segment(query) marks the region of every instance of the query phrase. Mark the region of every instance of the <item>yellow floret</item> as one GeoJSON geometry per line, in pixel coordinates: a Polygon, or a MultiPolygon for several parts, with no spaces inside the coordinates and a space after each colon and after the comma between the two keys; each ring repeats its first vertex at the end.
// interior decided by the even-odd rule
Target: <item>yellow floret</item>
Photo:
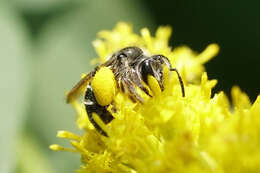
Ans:
{"type": "Polygon", "coordinates": [[[153,95],[156,95],[154,96],[159,95],[161,94],[161,89],[158,82],[157,81],[153,76],[149,75],[148,76],[148,82],[149,86],[153,93],[153,95]]]}
{"type": "Polygon", "coordinates": [[[98,70],[94,77],[92,81],[92,86],[94,94],[98,103],[102,106],[108,105],[111,103],[115,96],[116,90],[116,84],[113,72],[112,71],[112,70],[107,67],[103,67],[99,70],[98,70]]]}

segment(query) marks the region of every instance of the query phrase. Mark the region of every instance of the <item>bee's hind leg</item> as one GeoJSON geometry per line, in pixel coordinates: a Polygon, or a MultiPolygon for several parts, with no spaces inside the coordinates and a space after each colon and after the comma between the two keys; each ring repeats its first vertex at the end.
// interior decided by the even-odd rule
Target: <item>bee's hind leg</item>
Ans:
{"type": "Polygon", "coordinates": [[[100,127],[94,119],[93,117],[93,113],[96,113],[105,124],[107,124],[112,121],[114,117],[112,115],[106,108],[106,106],[103,106],[99,105],[96,99],[92,88],[90,83],[87,87],[87,89],[85,95],[85,100],[84,102],[85,106],[88,116],[88,117],[90,121],[99,133],[107,137],[108,137],[107,133],[100,127]]]}

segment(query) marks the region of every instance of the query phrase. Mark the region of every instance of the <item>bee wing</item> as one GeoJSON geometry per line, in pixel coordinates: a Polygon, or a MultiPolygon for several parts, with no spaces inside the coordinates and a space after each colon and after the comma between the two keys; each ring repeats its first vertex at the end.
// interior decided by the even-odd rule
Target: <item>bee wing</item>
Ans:
{"type": "Polygon", "coordinates": [[[89,73],[78,82],[68,93],[66,97],[66,102],[69,103],[74,100],[78,98],[81,94],[82,93],[83,93],[87,85],[93,77],[95,75],[95,71],[93,71],[89,73]]]}

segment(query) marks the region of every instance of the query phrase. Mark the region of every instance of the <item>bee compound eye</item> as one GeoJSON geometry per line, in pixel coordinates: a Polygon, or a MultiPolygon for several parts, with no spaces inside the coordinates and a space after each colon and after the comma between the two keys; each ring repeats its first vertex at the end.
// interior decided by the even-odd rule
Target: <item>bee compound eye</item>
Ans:
{"type": "Polygon", "coordinates": [[[141,66],[141,75],[145,83],[147,83],[147,79],[149,74],[153,75],[153,71],[151,67],[150,61],[149,60],[145,60],[140,64],[141,66]]]}

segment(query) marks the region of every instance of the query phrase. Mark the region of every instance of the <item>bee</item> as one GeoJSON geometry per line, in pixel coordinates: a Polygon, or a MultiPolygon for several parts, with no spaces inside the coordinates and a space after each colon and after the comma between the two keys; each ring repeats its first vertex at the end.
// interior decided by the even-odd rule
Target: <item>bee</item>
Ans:
{"type": "Polygon", "coordinates": [[[78,96],[79,90],[85,89],[84,105],[90,121],[94,126],[98,132],[104,136],[108,136],[106,132],[96,123],[93,117],[93,113],[96,113],[105,124],[107,124],[113,120],[114,118],[107,108],[111,103],[113,98],[105,105],[101,105],[98,101],[93,91],[92,81],[98,71],[104,67],[111,69],[113,73],[116,83],[116,87],[118,87],[123,93],[127,93],[129,97],[133,100],[137,102],[143,103],[144,99],[138,94],[136,88],[139,88],[145,93],[149,96],[152,97],[145,85],[149,87],[148,80],[148,76],[150,75],[154,77],[158,83],[162,92],[164,90],[163,79],[163,69],[165,66],[171,71],[176,72],[180,84],[183,98],[185,95],[184,85],[182,79],[177,69],[172,67],[170,62],[168,58],[162,55],[158,55],[146,56],[143,50],[137,47],[127,47],[118,51],[111,55],[109,59],[104,63],[98,66],[84,77],[71,89],[67,95],[67,104],[72,100],[78,96]]]}

